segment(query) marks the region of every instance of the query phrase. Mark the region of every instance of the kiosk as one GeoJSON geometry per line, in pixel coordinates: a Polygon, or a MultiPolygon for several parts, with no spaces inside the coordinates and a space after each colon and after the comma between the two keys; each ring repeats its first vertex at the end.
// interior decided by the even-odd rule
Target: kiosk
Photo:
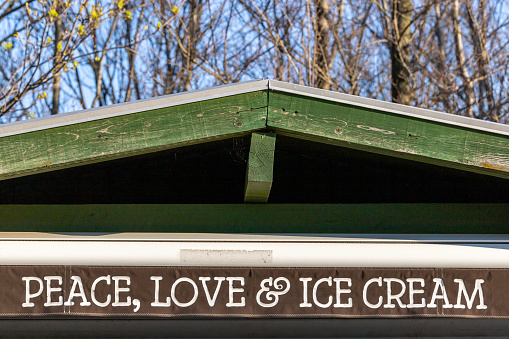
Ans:
{"type": "Polygon", "coordinates": [[[146,336],[215,337],[467,336],[505,336],[509,329],[509,126],[269,80],[258,80],[13,123],[0,127],[0,335],[140,337],[146,336]]]}

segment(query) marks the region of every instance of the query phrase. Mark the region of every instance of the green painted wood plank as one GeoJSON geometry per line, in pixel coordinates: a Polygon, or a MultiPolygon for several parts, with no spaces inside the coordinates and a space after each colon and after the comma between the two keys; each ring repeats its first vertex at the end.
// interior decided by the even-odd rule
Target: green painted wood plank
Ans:
{"type": "Polygon", "coordinates": [[[248,93],[143,112],[27,133],[0,138],[0,179],[4,179],[117,158],[185,145],[198,143],[245,134],[265,127],[267,99],[266,90],[248,93]]]}
{"type": "Polygon", "coordinates": [[[509,136],[499,135],[487,132],[405,116],[308,97],[272,91],[269,96],[268,127],[282,134],[393,156],[505,178],[509,178],[509,136]]]}
{"type": "Polygon", "coordinates": [[[245,202],[251,202],[266,203],[269,197],[273,179],[273,171],[276,136],[270,133],[252,133],[251,142],[246,176],[245,195],[245,202]]]}
{"type": "Polygon", "coordinates": [[[0,205],[0,231],[5,232],[137,232],[268,233],[371,233],[392,234],[396,233],[433,234],[509,234],[509,204],[205,204],[177,204],[175,205],[0,205]]]}

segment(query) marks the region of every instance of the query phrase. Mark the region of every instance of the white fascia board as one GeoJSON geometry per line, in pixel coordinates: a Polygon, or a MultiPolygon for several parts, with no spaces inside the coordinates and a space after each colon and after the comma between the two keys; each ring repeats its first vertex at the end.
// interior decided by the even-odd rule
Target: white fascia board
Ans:
{"type": "Polygon", "coordinates": [[[351,233],[345,234],[324,234],[300,233],[296,234],[286,233],[281,234],[273,233],[269,234],[239,233],[232,234],[214,233],[106,233],[80,232],[54,233],[24,232],[0,232],[0,244],[4,241],[43,241],[118,242],[247,242],[269,243],[273,242],[304,243],[308,242],[325,243],[329,242],[336,243],[422,243],[445,244],[509,244],[509,234],[355,234],[351,233]]]}
{"type": "Polygon", "coordinates": [[[0,265],[84,265],[107,266],[183,266],[260,267],[383,267],[428,268],[509,268],[509,237],[505,235],[501,236],[439,236],[393,235],[389,236],[369,235],[334,235],[322,236],[272,235],[156,234],[83,235],[33,234],[5,234],[0,234],[0,265]]]}

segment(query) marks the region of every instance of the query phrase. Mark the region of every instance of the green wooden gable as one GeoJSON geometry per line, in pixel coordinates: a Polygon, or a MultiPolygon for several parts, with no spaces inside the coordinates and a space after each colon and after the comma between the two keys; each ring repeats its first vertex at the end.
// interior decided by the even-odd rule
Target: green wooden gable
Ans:
{"type": "Polygon", "coordinates": [[[509,126],[269,80],[259,80],[8,124],[0,126],[0,230],[115,232],[119,231],[333,233],[349,232],[430,233],[506,233],[506,221],[509,217],[509,126]]]}

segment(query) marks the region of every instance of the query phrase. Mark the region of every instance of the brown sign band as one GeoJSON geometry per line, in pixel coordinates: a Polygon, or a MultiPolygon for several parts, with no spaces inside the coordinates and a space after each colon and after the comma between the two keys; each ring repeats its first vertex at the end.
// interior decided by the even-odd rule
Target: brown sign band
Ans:
{"type": "Polygon", "coordinates": [[[509,281],[509,269],[435,269],[395,268],[246,268],[214,267],[96,267],[74,266],[0,266],[0,316],[113,316],[214,317],[509,317],[509,293],[506,289],[509,281]]]}

